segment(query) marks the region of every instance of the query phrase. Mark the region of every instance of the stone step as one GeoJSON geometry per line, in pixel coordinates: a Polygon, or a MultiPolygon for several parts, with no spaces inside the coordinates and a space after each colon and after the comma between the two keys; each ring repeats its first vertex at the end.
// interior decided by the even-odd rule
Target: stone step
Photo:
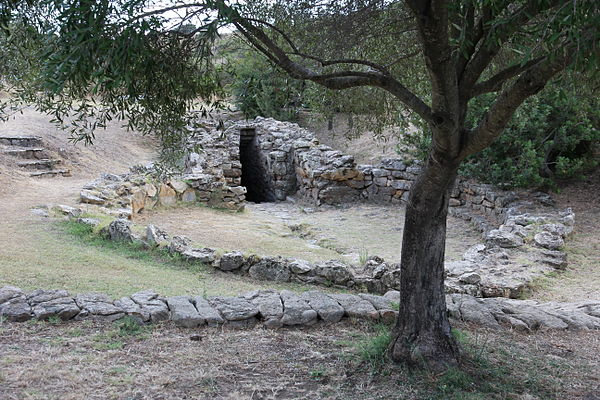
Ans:
{"type": "Polygon", "coordinates": [[[58,176],[58,175],[66,177],[71,176],[71,173],[69,169],[59,169],[55,170],[39,171],[30,173],[31,178],[32,177],[51,177],[58,176]]]}
{"type": "Polygon", "coordinates": [[[1,153],[15,157],[26,159],[41,159],[46,158],[45,149],[40,147],[15,147],[12,148],[0,150],[1,153]]]}
{"type": "Polygon", "coordinates": [[[43,145],[41,137],[32,136],[7,135],[3,136],[0,136],[0,144],[4,144],[8,145],[26,147],[38,147],[43,145]]]}
{"type": "Polygon", "coordinates": [[[61,163],[62,161],[58,159],[39,159],[41,160],[22,161],[17,163],[18,166],[29,170],[53,170],[54,166],[61,163]]]}

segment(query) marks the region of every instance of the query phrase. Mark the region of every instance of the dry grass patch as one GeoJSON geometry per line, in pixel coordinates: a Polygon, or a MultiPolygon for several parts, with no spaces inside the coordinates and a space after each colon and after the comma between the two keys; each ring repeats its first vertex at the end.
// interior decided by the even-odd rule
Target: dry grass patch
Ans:
{"type": "Polygon", "coordinates": [[[142,328],[140,332],[123,329],[122,325],[92,322],[73,322],[57,324],[37,322],[0,325],[0,398],[5,399],[225,399],[408,399],[412,400],[485,399],[570,399],[583,399],[598,391],[599,344],[597,335],[588,332],[526,335],[505,331],[494,332],[460,325],[462,340],[470,350],[465,364],[444,374],[415,371],[385,363],[375,366],[364,355],[365,343],[372,343],[380,331],[368,325],[348,323],[304,329],[279,330],[179,329],[168,324],[142,328]],[[200,341],[189,340],[192,335],[199,335],[200,341]]]}
{"type": "Polygon", "coordinates": [[[295,284],[278,284],[271,282],[265,282],[218,271],[213,268],[187,263],[180,259],[167,256],[166,253],[152,253],[135,246],[115,243],[104,240],[89,232],[84,225],[73,223],[54,223],[47,221],[34,221],[16,232],[17,236],[4,243],[4,248],[0,255],[0,285],[13,285],[26,290],[43,288],[48,289],[68,289],[71,293],[94,292],[102,292],[116,298],[151,288],[164,296],[179,295],[236,295],[240,293],[263,288],[289,289],[297,291],[310,290],[311,286],[295,284]]]}

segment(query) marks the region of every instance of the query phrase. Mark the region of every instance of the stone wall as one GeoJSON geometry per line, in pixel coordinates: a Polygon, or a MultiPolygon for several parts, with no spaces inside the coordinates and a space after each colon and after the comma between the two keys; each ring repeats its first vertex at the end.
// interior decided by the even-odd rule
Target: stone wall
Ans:
{"type": "MultiPolygon", "coordinates": [[[[382,296],[363,294],[329,294],[318,291],[310,291],[299,294],[286,290],[259,290],[232,297],[221,297],[181,296],[163,297],[152,290],[147,290],[114,300],[102,293],[88,293],[71,295],[65,290],[36,290],[29,292],[10,286],[0,287],[0,318],[15,322],[21,322],[33,319],[46,320],[53,318],[64,320],[90,320],[115,321],[128,316],[142,323],[156,323],[167,320],[180,327],[191,328],[210,326],[224,326],[236,328],[250,328],[259,324],[271,328],[312,326],[319,323],[332,324],[347,318],[393,323],[398,315],[399,292],[391,291],[382,296]]],[[[529,331],[553,329],[557,330],[600,329],[600,302],[558,303],[542,303],[504,299],[477,299],[467,295],[449,295],[447,299],[449,317],[494,328],[504,324],[519,330],[529,331]]]]}
{"type": "MultiPolygon", "coordinates": [[[[445,284],[447,293],[459,293],[482,297],[498,297],[521,298],[533,281],[544,275],[567,267],[566,253],[562,250],[565,239],[573,231],[574,215],[570,210],[532,214],[512,209],[505,223],[487,233],[484,242],[473,246],[466,251],[461,261],[445,262],[445,284]]],[[[352,289],[377,294],[400,289],[400,264],[389,263],[377,256],[371,256],[364,265],[353,266],[336,259],[313,263],[304,260],[274,256],[247,255],[235,250],[220,254],[215,249],[195,247],[187,237],[180,235],[172,235],[152,225],[145,226],[143,235],[134,234],[133,222],[120,218],[114,220],[99,233],[111,240],[141,243],[149,248],[163,247],[189,261],[203,264],[226,272],[250,276],[255,279],[282,282],[295,282],[352,289]]],[[[86,212],[98,212],[97,205],[84,208],[76,208],[65,206],[53,206],[52,210],[85,224],[96,227],[101,222],[90,218],[80,218],[86,212]]]]}
{"type": "MultiPolygon", "coordinates": [[[[189,128],[194,134],[189,140],[184,173],[175,179],[161,182],[151,178],[150,171],[138,170],[131,174],[116,176],[107,174],[86,186],[82,192],[81,201],[85,203],[102,204],[116,208],[131,206],[133,214],[154,207],[158,204],[170,206],[180,202],[192,203],[197,202],[234,210],[242,210],[248,190],[252,201],[281,201],[292,195],[309,204],[322,205],[346,204],[361,201],[380,203],[399,203],[407,200],[410,189],[421,168],[419,163],[400,159],[385,159],[376,165],[356,165],[353,157],[319,143],[310,132],[294,124],[259,117],[249,122],[228,122],[221,131],[214,121],[199,121],[189,128]]],[[[487,231],[505,221],[508,207],[518,199],[515,193],[459,178],[450,198],[451,214],[470,219],[483,231],[487,231]]]]}
{"type": "MultiPolygon", "coordinates": [[[[198,152],[192,151],[188,157],[184,179],[194,181],[196,176],[203,180],[210,180],[210,176],[230,178],[242,176],[245,172],[240,159],[240,140],[251,137],[256,163],[266,175],[267,194],[263,196],[267,202],[272,199],[284,200],[289,196],[295,196],[306,202],[317,205],[327,204],[331,205],[365,201],[377,203],[399,203],[407,200],[409,191],[421,168],[420,163],[401,159],[383,159],[378,165],[357,165],[353,157],[319,143],[310,132],[294,124],[260,117],[248,122],[229,122],[223,132],[216,130],[215,124],[203,123],[195,129],[198,135],[190,142],[190,146],[199,144],[203,151],[198,152]]],[[[471,214],[468,218],[475,218],[476,225],[484,231],[505,221],[508,206],[518,198],[514,192],[500,190],[489,185],[485,185],[459,178],[456,186],[451,193],[450,205],[455,215],[471,214]]],[[[229,180],[227,185],[240,185],[239,180],[229,180]]]]}

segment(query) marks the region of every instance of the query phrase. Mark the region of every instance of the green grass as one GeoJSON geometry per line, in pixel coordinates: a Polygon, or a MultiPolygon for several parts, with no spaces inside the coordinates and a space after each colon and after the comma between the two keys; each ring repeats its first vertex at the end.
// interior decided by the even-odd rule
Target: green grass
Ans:
{"type": "Polygon", "coordinates": [[[85,225],[68,221],[27,222],[17,225],[4,227],[4,231],[9,231],[11,239],[4,242],[0,254],[0,285],[13,285],[26,290],[41,289],[67,289],[70,293],[103,292],[116,299],[142,290],[153,289],[164,296],[183,295],[213,296],[218,295],[235,295],[252,290],[272,288],[299,291],[312,290],[314,286],[289,283],[285,284],[256,280],[229,273],[217,271],[210,267],[189,263],[160,249],[149,250],[138,244],[111,242],[97,235],[94,230],[85,225]]]}
{"type": "Polygon", "coordinates": [[[461,347],[463,354],[460,364],[441,373],[430,372],[422,369],[412,369],[405,366],[392,364],[387,357],[387,351],[392,337],[390,325],[377,324],[372,326],[366,335],[350,341],[337,343],[339,345],[353,348],[352,358],[358,363],[358,369],[374,377],[394,377],[401,392],[414,393],[417,398],[424,400],[478,400],[520,398],[515,396],[526,393],[541,399],[553,399],[559,384],[554,378],[564,373],[564,365],[549,365],[540,358],[534,357],[511,346],[501,346],[496,343],[489,343],[488,338],[472,334],[466,331],[453,329],[452,333],[461,347]]]}

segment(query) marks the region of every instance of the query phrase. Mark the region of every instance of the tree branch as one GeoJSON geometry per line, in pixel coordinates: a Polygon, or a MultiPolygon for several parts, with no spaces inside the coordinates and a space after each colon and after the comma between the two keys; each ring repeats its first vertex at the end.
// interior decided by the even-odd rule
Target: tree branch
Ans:
{"type": "Polygon", "coordinates": [[[551,58],[549,57],[533,66],[520,76],[512,86],[504,90],[490,109],[484,116],[478,126],[467,134],[465,144],[459,158],[464,159],[469,155],[484,149],[492,143],[502,132],[519,106],[529,97],[539,92],[554,75],[566,68],[572,59],[573,47],[564,50],[562,54],[551,58]]]}
{"type": "Polygon", "coordinates": [[[467,64],[461,78],[461,98],[467,98],[472,92],[473,88],[481,75],[489,65],[493,59],[498,53],[504,44],[518,28],[524,25],[539,14],[556,6],[562,0],[552,0],[547,3],[543,3],[538,1],[529,1],[513,13],[510,17],[506,18],[507,22],[488,31],[486,36],[476,53],[467,64]],[[492,30],[497,34],[491,35],[492,30]]]}
{"type": "Polygon", "coordinates": [[[390,75],[375,71],[347,71],[325,74],[320,74],[290,59],[287,53],[281,48],[263,31],[255,26],[249,21],[237,15],[233,20],[234,25],[251,44],[292,77],[297,79],[310,80],[328,88],[338,90],[364,86],[378,87],[387,91],[396,97],[410,109],[416,113],[429,123],[434,123],[431,108],[407,88],[390,75]]]}
{"type": "Polygon", "coordinates": [[[503,85],[510,79],[524,72],[544,59],[543,57],[538,57],[521,65],[517,64],[507,68],[499,72],[487,80],[476,84],[473,88],[469,96],[471,98],[479,96],[479,95],[491,92],[495,92],[501,90],[503,85]]]}

